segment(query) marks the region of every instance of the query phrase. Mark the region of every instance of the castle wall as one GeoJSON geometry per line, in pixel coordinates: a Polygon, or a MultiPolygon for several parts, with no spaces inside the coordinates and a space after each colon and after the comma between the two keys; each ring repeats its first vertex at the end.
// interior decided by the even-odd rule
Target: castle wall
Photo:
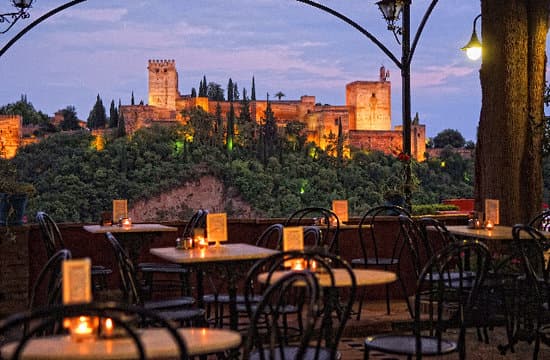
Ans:
{"type": "MultiPolygon", "coordinates": [[[[421,124],[416,124],[412,123],[411,126],[411,153],[412,157],[419,161],[425,161],[426,145],[426,132],[425,125],[421,124]]],[[[401,125],[395,127],[395,129],[402,132],[403,127],[401,125]]]]}
{"type": "Polygon", "coordinates": [[[4,158],[9,159],[13,158],[16,154],[18,148],[21,144],[22,138],[22,117],[19,115],[0,115],[0,157],[4,158]]]}
{"type": "Polygon", "coordinates": [[[350,116],[350,130],[391,130],[391,83],[385,80],[376,82],[370,81],[358,81],[350,83],[346,85],[346,104],[349,108],[350,116]]]}
{"type": "Polygon", "coordinates": [[[380,151],[388,155],[394,155],[402,151],[402,132],[389,130],[385,131],[373,130],[350,130],[348,136],[350,146],[367,151],[380,151]]]}

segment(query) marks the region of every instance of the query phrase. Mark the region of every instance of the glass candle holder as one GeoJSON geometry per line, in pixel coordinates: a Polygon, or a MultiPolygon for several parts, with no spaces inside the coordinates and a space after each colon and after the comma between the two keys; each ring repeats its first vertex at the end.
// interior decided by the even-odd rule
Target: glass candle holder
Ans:
{"type": "Polygon", "coordinates": [[[196,242],[196,247],[197,247],[201,250],[205,250],[208,246],[208,242],[204,237],[200,236],[195,240],[196,242]]]}
{"type": "Polygon", "coordinates": [[[94,339],[96,336],[99,323],[99,319],[97,317],[85,316],[78,316],[80,317],[71,318],[68,323],[69,330],[70,336],[72,340],[77,342],[89,339],[94,339]]]}
{"type": "Polygon", "coordinates": [[[123,218],[121,224],[123,229],[130,229],[132,226],[132,222],[130,218],[123,218]]]}

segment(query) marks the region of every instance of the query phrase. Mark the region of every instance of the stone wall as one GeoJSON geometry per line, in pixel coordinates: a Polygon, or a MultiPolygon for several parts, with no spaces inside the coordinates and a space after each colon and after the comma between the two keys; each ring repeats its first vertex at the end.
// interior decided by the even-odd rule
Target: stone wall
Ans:
{"type": "Polygon", "coordinates": [[[9,159],[14,157],[18,148],[21,144],[22,134],[22,117],[19,115],[0,115],[0,157],[9,159]]]}
{"type": "Polygon", "coordinates": [[[28,305],[29,279],[29,266],[30,262],[29,251],[29,226],[10,226],[8,230],[4,227],[0,227],[0,318],[12,313],[25,310],[28,305]],[[15,235],[15,241],[10,240],[6,236],[6,229],[15,235]]]}

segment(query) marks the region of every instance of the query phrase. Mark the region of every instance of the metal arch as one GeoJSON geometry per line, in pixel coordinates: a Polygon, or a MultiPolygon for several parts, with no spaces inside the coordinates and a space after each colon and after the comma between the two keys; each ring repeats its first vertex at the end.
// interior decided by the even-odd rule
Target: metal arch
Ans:
{"type": "Polygon", "coordinates": [[[29,31],[39,24],[43,21],[56,14],[68,8],[88,0],[74,0],[60,6],[56,8],[51,10],[38,18],[23,29],[8,42],[0,51],[0,57],[16,42],[29,31]]]}

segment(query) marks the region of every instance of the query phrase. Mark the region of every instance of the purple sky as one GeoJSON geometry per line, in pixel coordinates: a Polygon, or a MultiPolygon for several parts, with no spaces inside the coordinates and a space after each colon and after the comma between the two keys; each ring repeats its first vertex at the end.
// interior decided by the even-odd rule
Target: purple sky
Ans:
{"type": "MultiPolygon", "coordinates": [[[[335,17],[307,5],[291,0],[205,0],[201,1],[151,0],[89,0],[48,19],[22,38],[0,58],[0,105],[17,101],[23,93],[38,109],[50,114],[69,105],[74,105],[80,118],[86,120],[99,92],[107,108],[112,99],[128,104],[133,90],[136,100],[147,100],[147,60],[152,59],[174,59],[178,68],[180,93],[189,94],[192,87],[198,88],[202,76],[225,87],[229,78],[250,92],[251,80],[255,76],[257,98],[265,99],[267,93],[274,94],[281,90],[289,100],[305,95],[315,95],[318,102],[336,105],[345,105],[345,84],[358,80],[377,80],[379,67],[383,65],[390,70],[392,86],[392,125],[401,124],[401,81],[399,71],[387,56],[359,32],[335,17]]],[[[465,0],[442,0],[436,7],[425,29],[412,63],[412,114],[417,112],[430,137],[447,128],[458,129],[467,140],[475,140],[480,108],[479,62],[469,61],[460,49],[470,38],[473,18],[480,12],[479,1],[465,0]]],[[[399,58],[400,50],[373,0],[325,0],[324,4],[346,15],[366,28],[383,42],[399,58]]],[[[56,0],[35,0],[31,18],[20,22],[8,33],[0,36],[2,46],[24,26],[41,14],[64,2],[56,0]]],[[[429,0],[415,0],[412,5],[411,23],[415,31],[429,0]]],[[[0,12],[8,10],[8,0],[3,0],[0,12]]]]}

